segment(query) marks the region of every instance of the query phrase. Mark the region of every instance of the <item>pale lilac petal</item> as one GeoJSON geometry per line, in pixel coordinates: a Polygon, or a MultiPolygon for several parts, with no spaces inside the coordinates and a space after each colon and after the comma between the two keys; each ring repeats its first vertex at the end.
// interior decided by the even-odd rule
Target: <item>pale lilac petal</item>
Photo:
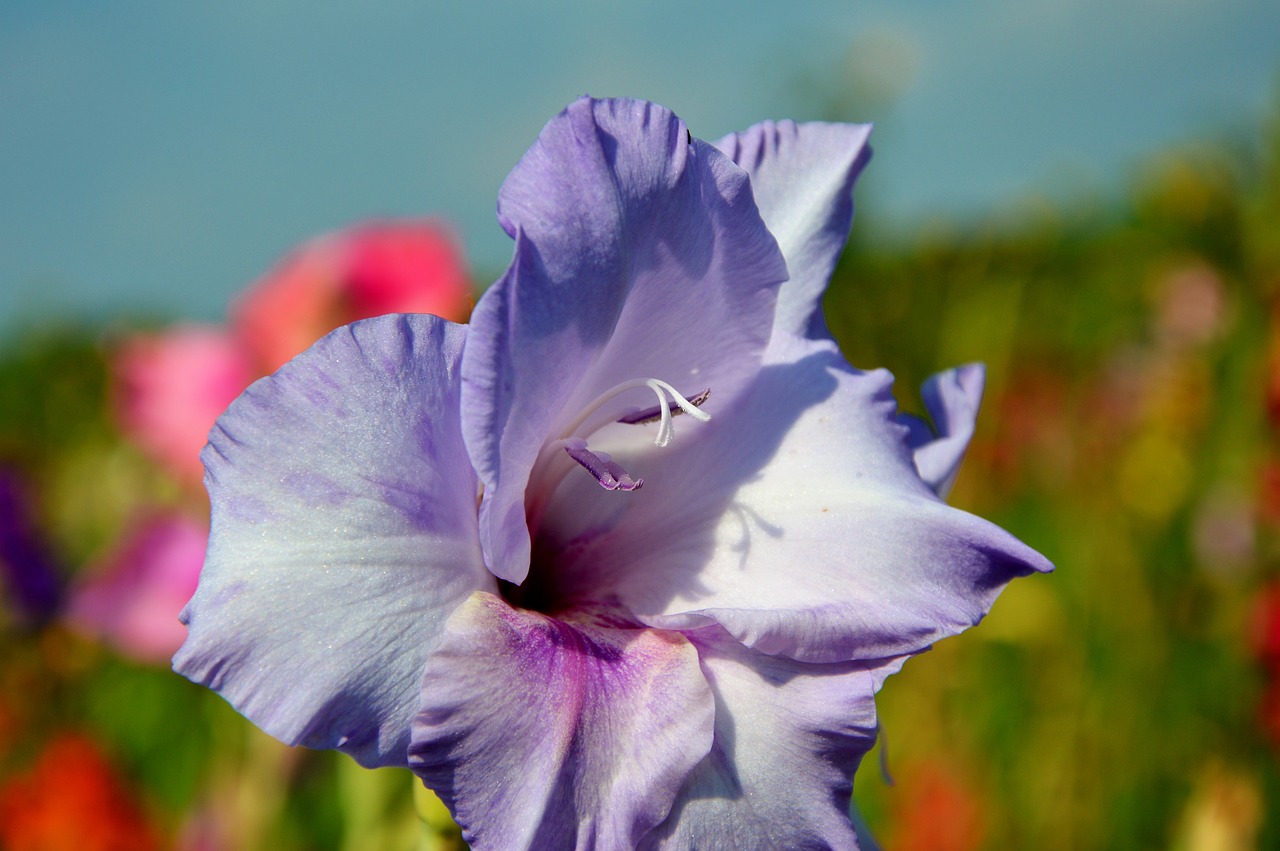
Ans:
{"type": "Polygon", "coordinates": [[[213,513],[210,547],[196,595],[183,614],[190,636],[173,663],[179,672],[214,689],[261,728],[289,744],[341,748],[366,764],[404,764],[423,666],[451,609],[477,589],[495,588],[480,559],[475,521],[478,484],[467,460],[458,422],[458,364],[466,329],[429,315],[402,315],[363,321],[338,329],[270,377],[256,383],[217,421],[204,454],[213,513]]]}
{"type": "Polygon", "coordinates": [[[597,441],[627,470],[644,469],[646,486],[623,501],[601,499],[599,486],[566,478],[540,530],[535,551],[555,556],[555,573],[538,576],[546,594],[556,600],[592,599],[609,592],[649,624],[686,630],[717,621],[743,641],[765,652],[815,662],[889,657],[912,653],[978,622],[1010,578],[1051,567],[1045,559],[991,523],[944,505],[918,476],[896,412],[887,372],[857,373],[824,344],[798,344],[811,352],[791,363],[766,366],[748,397],[664,450],[624,440],[632,426],[612,426],[618,445],[597,441]]]}
{"type": "Polygon", "coordinates": [[[479,850],[635,848],[642,836],[665,819],[683,781],[711,747],[715,705],[693,646],[678,633],[636,628],[607,610],[576,613],[570,623],[511,607],[493,595],[476,594],[458,609],[448,623],[443,641],[429,660],[423,681],[421,712],[414,721],[410,765],[450,807],[472,847],[479,850]]]}
{"type": "Polygon", "coordinates": [[[821,298],[847,240],[853,217],[852,186],[872,153],[867,145],[871,125],[779,122],[764,122],[714,143],[751,175],[752,188],[762,217],[778,241],[791,277],[779,292],[775,329],[815,339],[828,337],[821,309],[821,298]]]}
{"type": "Polygon", "coordinates": [[[715,736],[712,748],[687,781],[668,820],[647,838],[646,849],[732,848],[809,849],[857,849],[857,841],[848,816],[853,774],[861,759],[875,742],[877,729],[874,695],[885,675],[900,668],[902,660],[816,665],[765,655],[744,647],[717,627],[690,633],[716,700],[715,736]]]}
{"type": "MultiPolygon", "coordinates": [[[[499,201],[499,220],[517,242],[511,267],[477,304],[463,364],[463,419],[468,449],[484,487],[480,534],[490,569],[503,580],[523,581],[530,561],[525,498],[538,499],[540,487],[529,480],[536,458],[547,441],[562,436],[576,415],[603,391],[632,378],[659,378],[689,393],[712,388],[708,411],[732,396],[753,376],[770,333],[778,284],[786,278],[785,263],[755,207],[746,174],[714,147],[690,138],[683,123],[665,109],[638,101],[581,99],[550,122],[503,186],[499,201]]],[[[598,424],[654,402],[653,393],[635,389],[587,424],[584,434],[598,424]]],[[[629,472],[643,479],[643,468],[629,472]]]]}
{"type": "Polygon", "coordinates": [[[914,460],[920,477],[944,500],[953,486],[974,430],[985,384],[985,369],[982,364],[968,364],[932,376],[922,387],[922,397],[933,424],[933,429],[914,417],[905,423],[911,432],[907,442],[914,452],[914,460]]]}

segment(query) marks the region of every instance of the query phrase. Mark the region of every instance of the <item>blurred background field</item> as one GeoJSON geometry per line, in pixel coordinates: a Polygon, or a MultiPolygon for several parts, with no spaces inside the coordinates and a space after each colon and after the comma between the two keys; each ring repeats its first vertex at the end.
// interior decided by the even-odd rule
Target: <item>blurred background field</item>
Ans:
{"type": "MultiPolygon", "coordinates": [[[[982,352],[990,375],[983,417],[952,502],[1007,526],[1057,561],[1058,573],[1013,584],[981,627],[910,662],[881,695],[890,786],[872,757],[857,777],[858,806],[885,849],[1280,848],[1280,549],[1280,134],[1273,125],[1244,152],[1206,142],[1152,156],[1121,202],[1068,210],[1033,204],[1015,219],[924,230],[890,245],[857,228],[828,296],[829,321],[854,364],[892,367],[903,407],[921,410],[913,390],[930,372],[982,352]]],[[[43,325],[12,337],[0,356],[0,558],[6,582],[0,667],[0,837],[6,848],[413,848],[419,828],[408,774],[363,771],[344,758],[281,748],[248,726],[216,697],[169,674],[163,662],[175,636],[147,636],[148,617],[172,616],[184,589],[168,592],[170,611],[129,611],[143,583],[181,582],[124,562],[198,565],[205,507],[191,477],[148,442],[148,426],[129,421],[129,347],[192,332],[190,325],[138,330],[122,318],[104,327],[43,325]],[[83,600],[110,575],[125,585],[105,614],[83,600]],[[76,832],[70,845],[23,843],[58,823],[76,832]],[[93,844],[84,832],[123,837],[117,844],[93,844]]],[[[187,353],[176,381],[197,380],[207,361],[187,353]]],[[[299,262],[296,256],[266,278],[269,285],[299,262]]]]}
{"type": "MultiPolygon", "coordinates": [[[[1005,185],[994,208],[985,196],[928,216],[929,196],[896,200],[876,169],[912,136],[911,103],[894,87],[907,51],[885,36],[868,42],[884,75],[807,67],[798,58],[767,108],[780,116],[885,119],[849,245],[827,298],[828,321],[855,366],[891,368],[903,407],[921,411],[916,388],[932,371],[976,359],[988,363],[988,389],[977,433],[951,502],[1000,523],[1053,559],[1058,572],[1014,583],[982,626],[911,661],[880,695],[884,739],[857,775],[855,802],[878,847],[891,851],[978,851],[982,849],[1167,849],[1215,851],[1280,848],[1280,117],[1273,75],[1270,102],[1246,121],[1235,111],[1177,143],[1151,138],[1099,176],[1038,192],[1005,185]]],[[[282,250],[369,216],[363,207],[324,206],[313,186],[302,202],[322,212],[292,217],[270,245],[225,225],[190,255],[201,270],[157,295],[119,282],[153,258],[157,276],[171,274],[194,237],[154,209],[127,225],[135,266],[103,265],[97,284],[86,253],[43,300],[21,262],[0,265],[7,302],[0,340],[0,849],[406,849],[456,846],[447,817],[404,771],[364,771],[342,756],[283,748],[252,728],[215,696],[169,673],[166,658],[182,635],[173,617],[195,583],[208,517],[194,457],[209,421],[241,388],[338,322],[391,309],[432,310],[460,318],[503,260],[471,227],[469,207],[457,221],[376,222],[282,250]],[[242,247],[234,263],[215,264],[211,251],[242,247]]],[[[409,202],[406,187],[377,180],[388,213],[449,211],[452,189],[409,202]]],[[[509,165],[571,91],[511,138],[477,144],[509,165]]],[[[167,185],[181,196],[181,161],[163,160],[148,199],[167,185]]],[[[23,209],[51,228],[58,205],[45,199],[23,209]]],[[[716,113],[725,131],[757,119],[716,113]]],[[[665,99],[622,75],[633,94],[665,99]]],[[[87,207],[72,207],[79,225],[92,224],[87,207]]],[[[295,189],[252,185],[263,196],[295,189]]],[[[35,193],[44,177],[13,185],[35,193]]],[[[25,213],[9,201],[6,224],[25,213]]]]}

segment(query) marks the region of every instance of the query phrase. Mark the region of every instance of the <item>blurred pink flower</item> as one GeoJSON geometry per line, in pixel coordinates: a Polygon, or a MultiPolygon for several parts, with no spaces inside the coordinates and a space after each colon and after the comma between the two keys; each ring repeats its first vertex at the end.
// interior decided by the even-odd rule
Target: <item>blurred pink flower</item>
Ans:
{"type": "Polygon", "coordinates": [[[1193,261],[1176,267],[1160,281],[1156,314],[1156,331],[1162,342],[1176,349],[1207,344],[1220,334],[1228,322],[1225,285],[1217,271],[1203,262],[1193,261]]]}
{"type": "Polygon", "coordinates": [[[334,328],[357,320],[390,313],[431,313],[456,322],[466,322],[472,303],[468,272],[453,237],[444,226],[427,221],[400,221],[367,224],[312,240],[292,253],[243,295],[233,309],[233,324],[239,338],[253,357],[262,374],[270,373],[334,328]]]}
{"type": "Polygon", "coordinates": [[[117,417],[125,433],[150,456],[185,483],[197,485],[203,472],[198,457],[214,419],[254,378],[250,360],[233,338],[217,327],[181,325],[162,332],[142,334],[125,341],[115,359],[117,417]]]}
{"type": "Polygon", "coordinates": [[[252,380],[273,372],[332,329],[357,320],[392,312],[433,313],[451,321],[466,322],[472,305],[468,272],[454,238],[439,222],[410,220],[370,223],[314,239],[297,249],[243,294],[232,309],[231,331],[209,326],[181,325],[163,332],[138,335],[124,343],[115,361],[117,417],[126,435],[184,484],[196,487],[203,473],[198,457],[214,420],[252,380]]]}
{"type": "Polygon", "coordinates": [[[208,530],[207,525],[177,514],[158,516],[137,525],[131,535],[103,563],[86,571],[71,591],[65,619],[77,630],[102,638],[127,655],[140,661],[165,663],[185,640],[186,630],[178,620],[178,614],[194,592],[205,553],[208,530]]]}

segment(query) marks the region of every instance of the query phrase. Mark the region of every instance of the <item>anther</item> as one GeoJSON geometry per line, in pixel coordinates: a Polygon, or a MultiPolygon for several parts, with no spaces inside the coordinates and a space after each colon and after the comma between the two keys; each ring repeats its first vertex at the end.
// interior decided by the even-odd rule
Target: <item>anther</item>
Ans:
{"type": "Polygon", "coordinates": [[[568,455],[590,473],[605,490],[635,491],[643,486],[643,479],[634,479],[605,452],[596,453],[588,449],[586,441],[581,438],[569,438],[562,442],[568,455]]]}
{"type": "MultiPolygon", "coordinates": [[[[625,424],[650,424],[661,419],[661,407],[656,405],[643,409],[638,409],[618,418],[617,422],[625,424]]],[[[709,397],[711,392],[709,388],[687,398],[687,403],[698,409],[709,397]]],[[[685,412],[684,407],[678,407],[677,410],[671,411],[671,415],[678,415],[685,412]]]]}

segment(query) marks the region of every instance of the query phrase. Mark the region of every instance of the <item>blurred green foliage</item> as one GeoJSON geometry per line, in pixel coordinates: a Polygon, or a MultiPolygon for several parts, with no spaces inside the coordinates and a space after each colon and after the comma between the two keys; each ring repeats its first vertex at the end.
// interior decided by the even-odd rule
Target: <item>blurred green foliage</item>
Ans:
{"type": "Polygon", "coordinates": [[[1280,804],[1279,742],[1265,733],[1264,674],[1253,647],[1257,640],[1256,595],[1276,578],[1275,509],[1265,488],[1265,470],[1276,462],[1278,420],[1268,419],[1280,272],[1280,134],[1272,132],[1256,156],[1205,145],[1161,155],[1138,177],[1124,202],[1065,212],[1037,204],[987,227],[927,229],[905,244],[873,242],[855,232],[827,299],[829,322],[853,364],[891,367],[905,405],[927,374],[957,363],[984,360],[990,369],[983,415],[952,502],[1009,528],[1057,562],[1057,573],[1013,583],[982,627],[913,661],[885,687],[880,703],[894,787],[866,768],[859,774],[856,799],[887,848],[1091,849],[1280,847],[1280,825],[1267,816],[1280,804]],[[948,807],[973,814],[980,826],[971,842],[944,845],[917,826],[948,807]]]}
{"type": "MultiPolygon", "coordinates": [[[[1272,127],[1255,145],[1198,145],[1156,156],[1119,201],[1062,209],[1042,201],[975,226],[931,225],[906,238],[885,236],[860,219],[827,298],[828,322],[855,366],[891,368],[904,408],[921,410],[916,386],[936,370],[977,359],[989,365],[985,409],[952,503],[1002,524],[1057,562],[1056,574],[1014,582],[983,626],[908,663],[880,695],[884,741],[858,774],[855,800],[886,849],[1239,849],[1280,847],[1280,722],[1267,697],[1272,677],[1257,648],[1272,624],[1259,614],[1259,596],[1280,579],[1280,389],[1277,296],[1280,291],[1280,128],[1272,127]]],[[[9,606],[0,616],[0,784],[24,771],[46,741],[68,728],[94,736],[161,834],[182,844],[203,824],[233,848],[314,849],[453,847],[457,841],[429,797],[415,802],[407,773],[362,771],[341,756],[286,750],[251,728],[215,696],[167,672],[126,660],[57,622],[33,623],[9,606]]],[[[115,432],[109,400],[109,333],[72,327],[19,334],[0,351],[0,462],[29,484],[34,522],[66,581],[94,560],[144,507],[179,500],[175,487],[115,432]]]]}

